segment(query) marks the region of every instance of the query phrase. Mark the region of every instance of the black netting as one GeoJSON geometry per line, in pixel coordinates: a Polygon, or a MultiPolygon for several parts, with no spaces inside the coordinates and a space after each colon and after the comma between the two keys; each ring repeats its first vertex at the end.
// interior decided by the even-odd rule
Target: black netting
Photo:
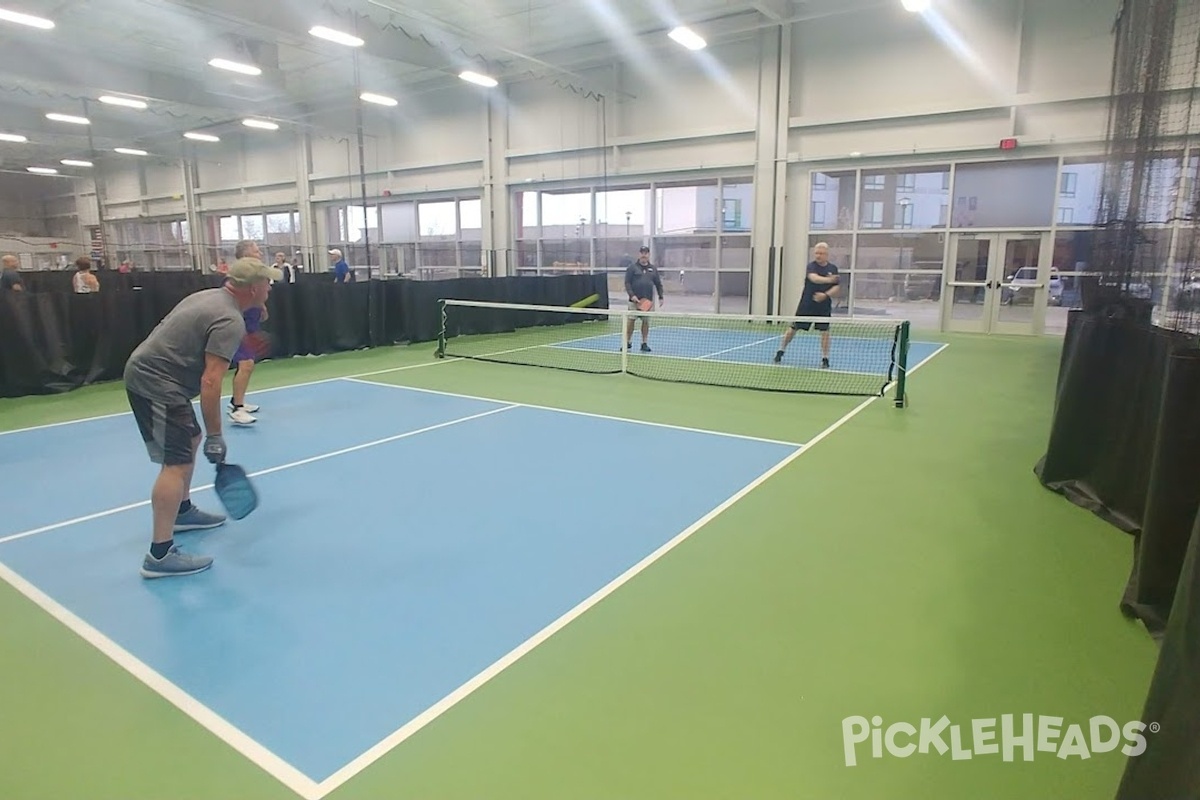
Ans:
{"type": "Polygon", "coordinates": [[[1200,270],[1197,263],[1197,236],[1191,226],[1200,224],[1200,155],[1183,159],[1197,126],[1200,109],[1194,97],[1200,74],[1200,3],[1195,0],[1124,0],[1115,24],[1116,42],[1112,78],[1104,178],[1096,225],[1100,229],[1094,261],[1100,276],[1084,304],[1120,310],[1148,321],[1157,307],[1159,324],[1179,330],[1200,333],[1200,270]],[[1165,259],[1154,246],[1160,231],[1180,222],[1173,256],[1165,259]]]}

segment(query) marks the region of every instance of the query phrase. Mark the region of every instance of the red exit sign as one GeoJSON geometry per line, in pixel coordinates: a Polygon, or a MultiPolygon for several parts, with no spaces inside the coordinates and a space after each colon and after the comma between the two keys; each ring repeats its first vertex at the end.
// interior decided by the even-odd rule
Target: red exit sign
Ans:
{"type": "Polygon", "coordinates": [[[1018,144],[1018,140],[1015,138],[1005,138],[1000,140],[1000,150],[1013,150],[1017,148],[1018,144]]]}

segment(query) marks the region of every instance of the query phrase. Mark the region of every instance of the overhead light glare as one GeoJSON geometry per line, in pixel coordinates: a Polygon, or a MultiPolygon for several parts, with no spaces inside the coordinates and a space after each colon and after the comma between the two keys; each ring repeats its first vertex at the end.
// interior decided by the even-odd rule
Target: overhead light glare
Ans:
{"type": "Polygon", "coordinates": [[[101,103],[118,106],[142,110],[147,109],[147,103],[141,100],[130,98],[109,95],[105,95],[98,98],[101,103]]]}
{"type": "Polygon", "coordinates": [[[143,150],[131,148],[119,147],[114,148],[114,152],[126,155],[139,156],[147,156],[148,152],[143,150]]]}
{"type": "Polygon", "coordinates": [[[49,30],[55,28],[55,23],[51,20],[30,15],[0,8],[0,20],[45,30],[49,30]]]}
{"type": "Polygon", "coordinates": [[[474,84],[489,88],[493,88],[497,86],[498,82],[495,78],[472,71],[467,70],[460,73],[459,77],[463,80],[474,84]]]}
{"type": "Polygon", "coordinates": [[[221,58],[214,58],[207,63],[212,67],[242,74],[252,76],[258,76],[262,74],[262,70],[256,66],[233,61],[221,58]]]}
{"type": "Polygon", "coordinates": [[[908,11],[914,13],[920,13],[926,11],[930,6],[930,0],[902,0],[903,7],[908,11]]]}
{"type": "Polygon", "coordinates": [[[81,125],[89,125],[91,121],[84,117],[55,113],[47,113],[46,118],[52,121],[81,125]]]}
{"type": "Polygon", "coordinates": [[[196,141],[207,142],[219,142],[220,138],[214,135],[196,132],[187,132],[183,134],[185,138],[196,141]]]}
{"type": "Polygon", "coordinates": [[[363,101],[385,106],[394,106],[398,105],[398,101],[391,97],[369,92],[364,92],[359,96],[363,101]]]}
{"type": "Polygon", "coordinates": [[[16,134],[0,133],[0,142],[26,143],[28,140],[26,136],[16,134]]]}
{"type": "Polygon", "coordinates": [[[364,45],[364,40],[356,36],[329,28],[324,26],[313,26],[309,32],[312,36],[343,45],[353,47],[360,47],[364,45]]]}
{"type": "Polygon", "coordinates": [[[689,28],[681,26],[675,28],[669,32],[668,36],[673,40],[679,44],[690,50],[697,51],[703,49],[708,45],[704,39],[689,28]]]}
{"type": "Polygon", "coordinates": [[[68,159],[63,159],[60,163],[65,166],[84,167],[90,168],[94,166],[92,162],[84,160],[68,159]]]}
{"type": "Polygon", "coordinates": [[[31,173],[38,174],[53,175],[58,174],[58,170],[52,168],[40,167],[27,167],[27,171],[31,173]]]}
{"type": "Polygon", "coordinates": [[[268,130],[279,130],[279,125],[273,122],[255,119],[246,119],[242,121],[244,126],[257,129],[268,130]]]}

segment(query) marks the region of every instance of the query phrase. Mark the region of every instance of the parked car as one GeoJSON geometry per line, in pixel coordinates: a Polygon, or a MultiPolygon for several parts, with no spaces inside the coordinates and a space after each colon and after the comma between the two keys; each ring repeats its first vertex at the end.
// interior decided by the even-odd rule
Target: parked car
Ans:
{"type": "MultiPolygon", "coordinates": [[[[1033,302],[1034,287],[1039,286],[1038,273],[1038,267],[1022,267],[1012,275],[1007,276],[1005,285],[1002,290],[1002,303],[1009,304],[1016,304],[1024,301],[1033,302]]],[[[1048,285],[1048,304],[1057,306],[1062,303],[1063,283],[1057,268],[1051,267],[1048,285]]]]}

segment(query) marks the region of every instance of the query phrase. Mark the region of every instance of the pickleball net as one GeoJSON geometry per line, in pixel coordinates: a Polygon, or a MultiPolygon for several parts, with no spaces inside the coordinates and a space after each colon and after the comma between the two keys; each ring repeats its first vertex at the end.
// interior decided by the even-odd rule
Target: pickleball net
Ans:
{"type": "Polygon", "coordinates": [[[447,299],[441,301],[441,322],[437,356],[601,374],[623,373],[658,380],[782,392],[862,396],[882,395],[896,382],[898,406],[903,403],[909,339],[909,321],[846,317],[820,318],[679,313],[617,309],[577,308],[447,299]],[[808,324],[809,330],[798,330],[778,363],[775,359],[787,330],[796,322],[808,324]],[[830,345],[828,367],[822,364],[820,323],[829,325],[830,345]],[[649,321],[648,350],[642,349],[642,320],[649,321]]]}

